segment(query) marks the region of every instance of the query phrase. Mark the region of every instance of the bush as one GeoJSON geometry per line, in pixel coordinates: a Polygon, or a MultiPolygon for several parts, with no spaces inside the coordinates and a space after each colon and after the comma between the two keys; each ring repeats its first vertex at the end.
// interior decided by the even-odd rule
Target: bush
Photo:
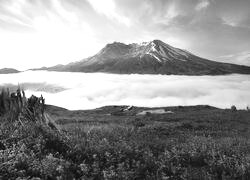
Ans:
{"type": "Polygon", "coordinates": [[[231,111],[235,112],[236,110],[237,112],[237,109],[235,105],[232,105],[231,107],[231,111]]]}

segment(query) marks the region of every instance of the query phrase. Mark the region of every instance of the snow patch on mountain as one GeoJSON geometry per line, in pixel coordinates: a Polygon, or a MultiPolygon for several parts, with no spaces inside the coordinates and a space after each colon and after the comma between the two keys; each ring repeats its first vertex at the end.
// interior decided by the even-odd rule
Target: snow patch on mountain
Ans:
{"type": "Polygon", "coordinates": [[[155,58],[157,61],[161,62],[163,61],[154,54],[152,53],[145,53],[155,58]]]}
{"type": "Polygon", "coordinates": [[[156,44],[152,42],[151,43],[151,51],[155,52],[159,52],[156,50],[156,44]]]}
{"type": "Polygon", "coordinates": [[[160,62],[172,60],[177,60],[186,61],[186,58],[189,58],[188,53],[186,53],[186,52],[170,46],[166,44],[162,43],[158,41],[152,41],[147,43],[146,43],[137,44],[137,48],[140,54],[144,54],[142,53],[148,54],[155,58],[156,59],[160,62]],[[141,44],[144,46],[142,48],[141,44]]]}
{"type": "Polygon", "coordinates": [[[137,44],[139,46],[149,46],[147,45],[151,42],[142,42],[137,44]]]}

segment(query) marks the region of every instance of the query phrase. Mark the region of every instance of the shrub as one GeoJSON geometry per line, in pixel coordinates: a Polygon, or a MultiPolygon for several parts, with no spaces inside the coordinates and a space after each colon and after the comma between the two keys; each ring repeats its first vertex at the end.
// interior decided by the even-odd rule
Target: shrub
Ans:
{"type": "Polygon", "coordinates": [[[236,110],[237,112],[237,109],[235,105],[232,105],[231,107],[231,111],[235,112],[236,110]]]}

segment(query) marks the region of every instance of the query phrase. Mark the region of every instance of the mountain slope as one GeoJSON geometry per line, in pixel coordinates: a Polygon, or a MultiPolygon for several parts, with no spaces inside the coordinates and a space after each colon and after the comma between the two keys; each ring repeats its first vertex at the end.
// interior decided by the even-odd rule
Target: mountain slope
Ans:
{"type": "Polygon", "coordinates": [[[65,65],[56,66],[44,69],[49,70],[60,71],[81,72],[102,72],[124,74],[129,74],[133,73],[142,74],[168,74],[191,75],[215,75],[236,73],[245,74],[250,74],[250,67],[244,66],[225,63],[216,62],[201,58],[181,49],[175,48],[159,40],[153,40],[155,41],[140,43],[142,44],[131,44],[127,45],[122,43],[115,42],[111,44],[106,45],[100,52],[93,56],[83,60],[65,65]]]}

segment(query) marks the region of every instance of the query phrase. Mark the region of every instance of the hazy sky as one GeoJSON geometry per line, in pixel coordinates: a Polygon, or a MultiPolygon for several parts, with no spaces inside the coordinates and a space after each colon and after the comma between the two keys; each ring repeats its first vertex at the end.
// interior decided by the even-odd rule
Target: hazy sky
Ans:
{"type": "Polygon", "coordinates": [[[159,39],[171,45],[188,50],[197,55],[214,60],[250,65],[250,0],[0,0],[0,68],[7,67],[13,67],[22,70],[29,68],[62,64],[83,59],[84,58],[93,55],[101,49],[105,44],[117,41],[126,43],[148,41],[155,39],[159,39]]]}

